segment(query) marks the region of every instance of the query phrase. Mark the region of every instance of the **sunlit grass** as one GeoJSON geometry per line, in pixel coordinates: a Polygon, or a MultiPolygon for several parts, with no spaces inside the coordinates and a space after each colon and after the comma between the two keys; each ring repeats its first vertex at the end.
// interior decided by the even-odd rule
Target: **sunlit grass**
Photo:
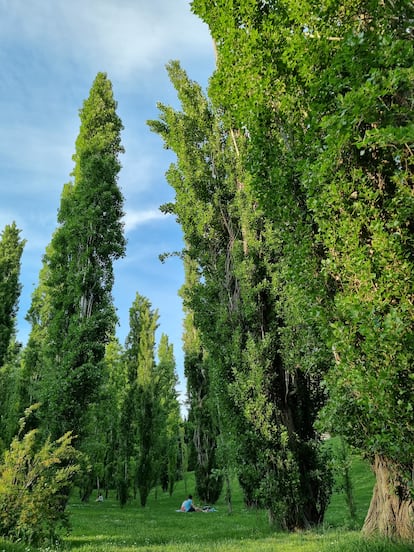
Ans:
{"type": "MultiPolygon", "coordinates": [[[[190,473],[187,477],[187,485],[182,481],[177,484],[173,497],[158,490],[151,493],[146,507],[142,508],[137,500],[133,500],[121,509],[113,491],[103,503],[95,502],[95,494],[88,503],[82,503],[75,491],[68,507],[72,529],[58,550],[80,552],[293,552],[408,552],[414,549],[407,545],[368,541],[361,538],[360,532],[372,492],[373,478],[368,465],[357,458],[353,463],[352,472],[357,510],[357,517],[354,530],[349,529],[349,516],[343,494],[337,492],[332,498],[323,527],[313,531],[290,534],[271,530],[265,512],[245,509],[240,490],[235,483],[233,489],[233,512],[230,516],[223,499],[216,504],[218,512],[185,514],[176,512],[185,496],[194,490],[194,481],[190,473]]],[[[7,544],[0,540],[0,552],[36,552],[33,547],[7,544]]],[[[47,547],[41,552],[54,552],[57,548],[47,547]]]]}
{"type": "Polygon", "coordinates": [[[268,525],[266,514],[262,511],[248,511],[237,502],[233,513],[230,517],[222,500],[216,506],[219,511],[212,513],[201,513],[185,514],[176,512],[186,494],[182,483],[179,483],[173,497],[158,492],[158,496],[152,493],[145,508],[140,507],[138,500],[131,501],[123,510],[112,495],[102,503],[91,502],[83,505],[74,497],[69,507],[71,515],[73,530],[67,541],[74,547],[83,546],[89,538],[98,539],[101,544],[105,544],[105,550],[111,550],[111,546],[122,546],[121,551],[132,546],[148,547],[173,545],[181,545],[192,543],[199,545],[203,543],[211,547],[217,543],[234,540],[252,540],[273,535],[268,525]],[[108,535],[108,526],[112,529],[108,535]]]}

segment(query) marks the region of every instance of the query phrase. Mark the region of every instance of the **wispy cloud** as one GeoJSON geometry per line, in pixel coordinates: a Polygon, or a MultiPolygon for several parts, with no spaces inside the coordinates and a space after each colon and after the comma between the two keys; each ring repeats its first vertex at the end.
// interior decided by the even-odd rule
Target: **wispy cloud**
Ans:
{"type": "Polygon", "coordinates": [[[156,209],[150,209],[148,210],[139,211],[137,210],[128,210],[124,217],[125,230],[127,233],[132,231],[138,227],[152,222],[164,219],[170,215],[163,214],[160,210],[156,209]]]}
{"type": "MultiPolygon", "coordinates": [[[[138,140],[130,140],[130,138],[123,140],[126,148],[126,152],[121,158],[122,168],[119,175],[119,183],[124,194],[131,198],[151,189],[160,178],[164,179],[164,174],[168,166],[167,160],[160,160],[159,150],[147,151],[143,146],[143,142],[148,139],[146,135],[141,135],[138,140]]],[[[161,144],[159,149],[161,150],[161,144]]]]}

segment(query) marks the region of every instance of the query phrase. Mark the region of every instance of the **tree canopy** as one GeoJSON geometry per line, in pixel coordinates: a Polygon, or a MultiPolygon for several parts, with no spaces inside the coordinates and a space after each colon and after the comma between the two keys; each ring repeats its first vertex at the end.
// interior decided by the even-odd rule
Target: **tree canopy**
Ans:
{"type": "MultiPolygon", "coordinates": [[[[333,430],[344,435],[372,461],[378,482],[364,531],[413,538],[411,478],[413,451],[413,396],[412,392],[413,330],[412,272],[413,268],[412,215],[413,123],[412,112],[413,68],[412,32],[414,16],[413,4],[404,0],[393,2],[261,2],[242,0],[235,2],[194,0],[191,7],[209,25],[217,50],[217,68],[211,80],[210,93],[214,104],[222,106],[227,124],[249,135],[245,165],[252,177],[252,186],[264,211],[285,237],[301,219],[296,216],[298,207],[312,230],[303,235],[312,241],[309,259],[320,257],[318,271],[324,279],[324,292],[316,292],[309,309],[301,313],[303,321],[315,318],[333,362],[324,379],[329,396],[324,418],[333,430]],[[391,499],[386,492],[390,485],[396,490],[391,499]]],[[[289,274],[298,284],[297,271],[289,274]]]]}

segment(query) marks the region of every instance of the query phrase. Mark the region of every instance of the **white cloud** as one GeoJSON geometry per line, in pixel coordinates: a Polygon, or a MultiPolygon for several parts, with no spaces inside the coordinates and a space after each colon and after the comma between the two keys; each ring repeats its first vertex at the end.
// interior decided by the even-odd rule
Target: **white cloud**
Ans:
{"type": "Polygon", "coordinates": [[[129,78],[139,71],[152,69],[156,65],[168,61],[165,57],[166,50],[172,57],[189,56],[196,56],[206,52],[206,46],[209,41],[207,27],[190,12],[187,0],[104,0],[55,0],[48,2],[41,0],[32,0],[28,3],[24,0],[6,0],[0,7],[0,20],[2,11],[8,10],[7,27],[0,24],[0,33],[4,35],[9,33],[14,36],[22,36],[37,46],[41,43],[48,51],[64,59],[77,63],[88,63],[92,68],[99,64],[111,75],[118,78],[129,78]]]}
{"type": "Polygon", "coordinates": [[[163,219],[170,215],[166,215],[157,209],[151,209],[143,211],[135,210],[128,210],[124,217],[125,231],[130,232],[138,227],[151,222],[163,219]]]}

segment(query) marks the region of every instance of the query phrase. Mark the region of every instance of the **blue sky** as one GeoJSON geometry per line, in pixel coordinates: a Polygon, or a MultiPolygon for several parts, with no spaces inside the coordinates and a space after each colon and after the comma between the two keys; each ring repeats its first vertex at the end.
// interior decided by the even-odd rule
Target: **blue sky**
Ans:
{"type": "Polygon", "coordinates": [[[0,0],[0,231],[14,220],[27,241],[22,259],[21,282],[23,286],[18,317],[18,338],[25,343],[30,329],[24,318],[30,305],[31,295],[37,283],[43,255],[54,231],[62,187],[69,180],[73,166],[72,157],[79,128],[78,113],[97,73],[105,71],[112,82],[119,113],[125,127],[122,136],[126,152],[121,159],[123,167],[118,181],[125,198],[125,225],[128,244],[126,257],[115,265],[114,299],[120,321],[118,336],[123,343],[128,330],[129,309],[137,291],[149,299],[160,315],[158,336],[165,332],[174,346],[178,373],[183,385],[182,322],[182,305],[177,293],[183,282],[183,268],[180,260],[172,258],[161,264],[157,255],[182,248],[181,231],[174,218],[160,214],[159,206],[175,196],[165,180],[165,172],[175,157],[164,149],[160,138],[148,129],[146,121],[157,117],[156,102],[177,106],[176,94],[166,75],[165,64],[172,59],[178,59],[191,78],[206,86],[214,66],[214,53],[207,27],[191,12],[188,0],[0,0]]]}

